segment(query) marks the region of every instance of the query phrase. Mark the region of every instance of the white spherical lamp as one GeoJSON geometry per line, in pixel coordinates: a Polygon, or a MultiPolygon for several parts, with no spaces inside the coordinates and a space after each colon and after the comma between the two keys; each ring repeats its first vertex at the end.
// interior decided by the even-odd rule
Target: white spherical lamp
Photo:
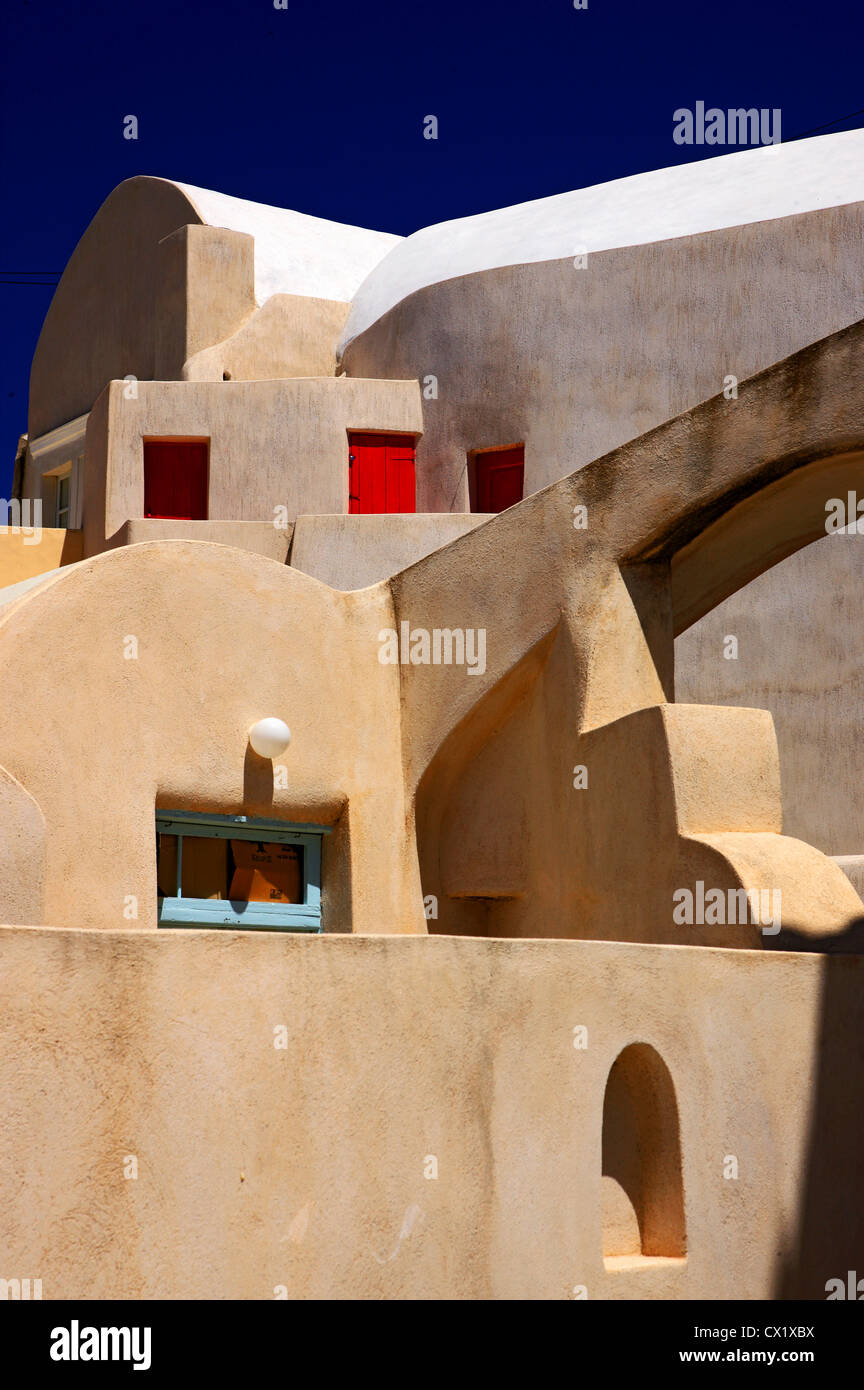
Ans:
{"type": "Polygon", "coordinates": [[[271,760],[283,753],[289,745],[291,737],[290,729],[281,719],[274,717],[267,717],[256,722],[250,727],[248,737],[252,748],[260,757],[271,760]]]}

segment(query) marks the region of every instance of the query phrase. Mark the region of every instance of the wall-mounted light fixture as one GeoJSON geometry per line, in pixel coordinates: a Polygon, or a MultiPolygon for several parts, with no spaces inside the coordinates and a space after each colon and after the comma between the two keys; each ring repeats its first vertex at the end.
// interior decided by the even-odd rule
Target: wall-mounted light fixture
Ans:
{"type": "Polygon", "coordinates": [[[249,741],[252,748],[260,757],[271,760],[283,753],[289,745],[291,737],[290,729],[280,718],[268,717],[258,721],[251,726],[248,732],[249,741]]]}

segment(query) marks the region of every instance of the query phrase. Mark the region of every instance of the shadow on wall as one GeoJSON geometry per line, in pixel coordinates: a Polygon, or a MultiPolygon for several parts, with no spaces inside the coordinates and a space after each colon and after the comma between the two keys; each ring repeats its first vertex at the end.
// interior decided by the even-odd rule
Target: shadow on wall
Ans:
{"type": "MultiPolygon", "coordinates": [[[[848,931],[823,947],[821,1006],[805,1175],[795,1224],[776,1280],[774,1296],[778,1299],[825,1300],[828,1296],[826,1286],[831,1279],[840,1280],[846,1297],[864,1275],[864,1206],[861,1201],[861,1185],[864,1174],[864,958],[860,955],[864,918],[852,924],[848,931]]],[[[778,1047],[796,1046],[795,1036],[776,1040],[778,1047]]],[[[864,1297],[863,1284],[852,1297],[864,1297]]]]}
{"type": "Polygon", "coordinates": [[[561,760],[556,741],[562,714],[550,717],[547,705],[550,695],[543,678],[550,662],[554,671],[553,694],[575,688],[572,648],[558,627],[528,651],[480,701],[437,750],[417,789],[417,845],[424,893],[437,897],[441,918],[428,922],[431,933],[485,937],[512,937],[557,934],[550,927],[538,932],[536,896],[532,897],[531,861],[559,908],[553,919],[564,935],[569,917],[560,879],[567,876],[552,856],[531,848],[553,844],[566,812],[566,795],[554,773],[561,760]],[[553,872],[555,876],[551,891],[547,879],[553,872]]]}
{"type": "Polygon", "coordinates": [[[864,762],[858,731],[864,697],[864,661],[860,644],[854,640],[860,610],[864,533],[857,535],[827,535],[782,560],[722,602],[675,639],[676,697],[681,702],[766,708],[773,714],[780,756],[785,833],[810,843],[829,855],[858,855],[864,843],[864,762]]]}

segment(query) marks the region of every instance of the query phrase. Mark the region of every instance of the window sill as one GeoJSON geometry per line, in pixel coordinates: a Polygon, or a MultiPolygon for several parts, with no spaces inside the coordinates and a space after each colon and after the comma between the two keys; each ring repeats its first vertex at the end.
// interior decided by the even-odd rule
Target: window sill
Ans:
{"type": "Polygon", "coordinates": [[[298,904],[250,903],[221,900],[178,898],[161,898],[158,909],[158,922],[160,927],[180,927],[199,926],[317,933],[321,931],[320,911],[314,907],[298,904]]]}
{"type": "Polygon", "coordinates": [[[603,1262],[606,1272],[614,1272],[633,1271],[642,1269],[682,1267],[686,1265],[687,1259],[686,1255],[681,1257],[663,1256],[646,1256],[638,1254],[630,1254],[617,1256],[604,1256],[603,1262]]]}

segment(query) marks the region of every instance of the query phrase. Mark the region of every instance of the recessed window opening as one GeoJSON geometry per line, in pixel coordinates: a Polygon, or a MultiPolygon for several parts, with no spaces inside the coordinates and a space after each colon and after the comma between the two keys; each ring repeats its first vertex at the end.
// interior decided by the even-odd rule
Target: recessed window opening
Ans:
{"type": "Polygon", "coordinates": [[[148,518],[206,520],[208,516],[209,444],[208,439],[151,439],[144,441],[144,516],[148,518]]]}
{"type": "Polygon", "coordinates": [[[486,513],[500,512],[522,501],[524,489],[524,444],[507,447],[475,451],[469,455],[468,473],[470,505],[473,512],[486,513]]]}
{"type": "Polygon", "coordinates": [[[415,436],[351,432],[348,439],[349,465],[349,514],[379,514],[414,513],[416,509],[415,436]]]}
{"type": "Polygon", "coordinates": [[[321,931],[320,867],[322,838],[330,827],[291,824],[247,817],[160,810],[156,815],[156,844],[158,919],[161,926],[228,926],[315,932],[321,931]]]}
{"type": "Polygon", "coordinates": [[[57,477],[55,488],[55,506],[54,527],[67,530],[70,524],[71,500],[71,471],[57,477]]]}

